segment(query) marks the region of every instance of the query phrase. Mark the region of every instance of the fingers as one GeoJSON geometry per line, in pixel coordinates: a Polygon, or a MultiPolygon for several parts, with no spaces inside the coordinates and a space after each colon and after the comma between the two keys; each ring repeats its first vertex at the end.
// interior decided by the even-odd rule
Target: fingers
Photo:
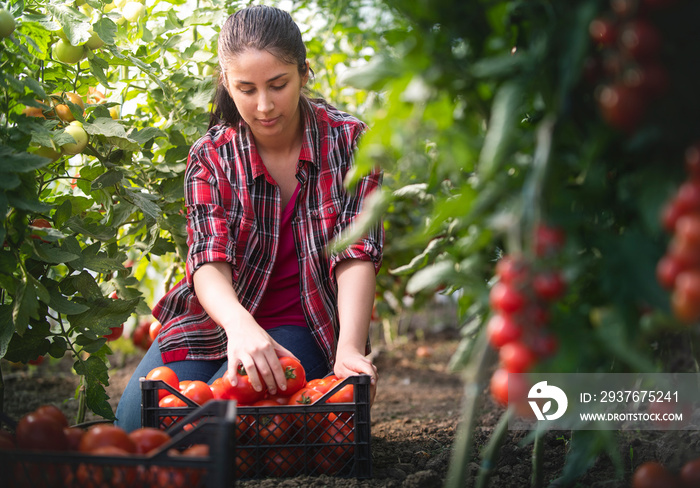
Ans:
{"type": "Polygon", "coordinates": [[[252,387],[257,391],[261,391],[266,388],[272,395],[276,394],[278,388],[284,392],[286,389],[286,377],[275,349],[270,347],[250,353],[241,354],[241,359],[236,359],[229,354],[229,367],[226,373],[231,384],[235,386],[237,374],[238,365],[242,365],[249,380],[252,387]]]}

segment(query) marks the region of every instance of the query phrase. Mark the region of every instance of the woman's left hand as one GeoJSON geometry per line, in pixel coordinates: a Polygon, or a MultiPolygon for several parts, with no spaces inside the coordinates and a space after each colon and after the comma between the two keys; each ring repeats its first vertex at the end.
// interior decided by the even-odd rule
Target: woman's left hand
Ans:
{"type": "Polygon", "coordinates": [[[375,399],[378,376],[377,368],[372,362],[370,358],[356,351],[341,351],[340,348],[337,352],[334,373],[338,378],[343,379],[349,376],[360,374],[364,374],[369,375],[371,379],[370,386],[370,405],[372,405],[375,399]]]}

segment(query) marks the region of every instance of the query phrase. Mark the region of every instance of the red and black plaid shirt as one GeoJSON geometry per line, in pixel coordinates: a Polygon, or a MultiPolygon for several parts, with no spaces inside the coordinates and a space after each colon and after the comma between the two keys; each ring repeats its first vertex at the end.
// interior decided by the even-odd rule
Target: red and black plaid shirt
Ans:
{"type": "MultiPolygon", "coordinates": [[[[164,325],[158,339],[164,362],[188,359],[218,359],[226,357],[226,334],[203,310],[194,292],[192,277],[197,268],[208,262],[224,261],[231,264],[234,288],[242,305],[252,314],[256,311],[269,281],[277,252],[281,212],[280,194],[256,150],[252,134],[244,121],[236,127],[216,125],[191,148],[185,176],[185,199],[188,210],[188,235],[189,251],[186,266],[186,277],[164,296],[153,309],[153,315],[164,325]]],[[[300,104],[304,126],[304,138],[296,173],[301,186],[296,202],[292,224],[299,265],[303,309],[310,329],[332,368],[338,331],[336,266],[340,261],[351,258],[372,261],[378,272],[382,260],[383,228],[380,222],[358,242],[339,253],[328,254],[327,247],[358,215],[367,196],[381,186],[382,172],[374,172],[360,180],[351,193],[343,185],[344,179],[352,165],[358,139],[367,127],[361,121],[332,107],[302,98],[300,104]]]]}

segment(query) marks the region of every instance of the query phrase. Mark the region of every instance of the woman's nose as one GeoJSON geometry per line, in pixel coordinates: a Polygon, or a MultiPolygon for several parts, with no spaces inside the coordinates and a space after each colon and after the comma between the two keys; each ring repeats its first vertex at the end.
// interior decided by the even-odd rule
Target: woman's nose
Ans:
{"type": "Polygon", "coordinates": [[[271,97],[265,91],[261,91],[257,103],[257,107],[258,111],[262,113],[266,113],[270,111],[274,107],[271,97]]]}

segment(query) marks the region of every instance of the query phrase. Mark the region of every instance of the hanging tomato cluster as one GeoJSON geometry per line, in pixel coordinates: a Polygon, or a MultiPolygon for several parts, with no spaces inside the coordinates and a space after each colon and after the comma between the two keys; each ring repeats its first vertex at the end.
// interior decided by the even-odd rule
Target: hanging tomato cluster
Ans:
{"type": "MultiPolygon", "coordinates": [[[[498,280],[491,289],[489,298],[493,314],[487,324],[487,333],[490,345],[499,351],[500,366],[493,374],[490,385],[492,397],[505,406],[508,402],[509,373],[525,373],[540,360],[553,354],[558,346],[556,338],[547,328],[549,320],[549,309],[566,291],[566,282],[560,269],[550,265],[565,243],[565,235],[561,230],[543,225],[539,225],[536,230],[535,236],[534,259],[529,259],[523,255],[506,255],[496,264],[496,275],[498,280]]],[[[526,395],[527,385],[511,385],[511,392],[515,388],[526,395]]]]}
{"type": "Polygon", "coordinates": [[[689,324],[700,320],[700,143],[696,143],[688,148],[685,154],[685,164],[687,172],[687,179],[681,185],[676,193],[667,203],[662,212],[662,227],[673,236],[666,253],[659,261],[656,269],[658,282],[664,287],[672,291],[671,300],[673,315],[682,322],[689,324]]]}
{"type": "Polygon", "coordinates": [[[626,133],[634,132],[644,118],[650,104],[664,95],[669,87],[669,74],[661,59],[663,36],[653,21],[654,12],[674,4],[676,0],[611,0],[609,12],[593,20],[589,26],[589,34],[598,47],[596,55],[591,58],[587,67],[587,78],[596,85],[595,95],[600,113],[607,124],[626,133]]]}

